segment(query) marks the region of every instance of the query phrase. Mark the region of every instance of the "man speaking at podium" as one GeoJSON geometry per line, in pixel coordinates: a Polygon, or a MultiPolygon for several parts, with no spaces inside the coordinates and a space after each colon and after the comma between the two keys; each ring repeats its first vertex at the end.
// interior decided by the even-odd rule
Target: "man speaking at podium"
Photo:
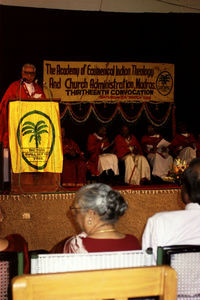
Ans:
{"type": "Polygon", "coordinates": [[[22,78],[19,80],[14,82],[9,86],[4,95],[0,104],[0,140],[3,144],[4,152],[3,150],[4,160],[4,182],[9,182],[8,161],[9,161],[8,156],[8,147],[9,143],[8,132],[8,104],[9,100],[13,100],[18,99],[18,100],[25,99],[31,99],[36,98],[34,99],[46,98],[44,93],[41,87],[35,82],[36,70],[35,66],[27,63],[28,64],[23,65],[22,70],[22,78]]]}

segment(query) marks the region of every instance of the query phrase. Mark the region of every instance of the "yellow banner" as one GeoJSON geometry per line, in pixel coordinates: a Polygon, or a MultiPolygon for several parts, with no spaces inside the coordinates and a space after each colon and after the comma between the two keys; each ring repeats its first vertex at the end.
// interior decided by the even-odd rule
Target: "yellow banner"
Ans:
{"type": "Polygon", "coordinates": [[[43,67],[43,77],[46,87],[45,91],[47,97],[59,98],[64,102],[84,101],[88,102],[105,101],[120,101],[124,102],[141,101],[174,102],[174,64],[156,63],[122,62],[83,62],[49,61],[45,60],[43,67]]]}
{"type": "Polygon", "coordinates": [[[63,161],[62,144],[61,140],[60,119],[58,103],[54,102],[36,101],[12,101],[9,105],[9,142],[11,157],[12,169],[14,173],[31,172],[45,172],[62,173],[63,161]]]}

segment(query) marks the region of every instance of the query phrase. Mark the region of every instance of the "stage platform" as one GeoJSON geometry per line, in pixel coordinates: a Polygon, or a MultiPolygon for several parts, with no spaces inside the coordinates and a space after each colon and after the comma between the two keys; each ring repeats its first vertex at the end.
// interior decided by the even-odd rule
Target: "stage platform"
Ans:
{"type": "MultiPolygon", "coordinates": [[[[75,189],[73,190],[68,190],[55,193],[51,193],[11,194],[4,194],[0,195],[0,205],[5,215],[5,219],[1,225],[1,235],[2,237],[12,233],[20,233],[28,242],[30,250],[37,249],[44,249],[49,250],[58,242],[68,236],[75,235],[78,231],[69,210],[69,208],[75,196],[75,189]]],[[[183,209],[184,205],[181,200],[180,188],[173,186],[148,186],[144,187],[116,187],[122,194],[127,202],[129,207],[125,215],[121,218],[116,226],[120,232],[134,234],[141,241],[143,231],[148,218],[157,212],[183,209]]]]}

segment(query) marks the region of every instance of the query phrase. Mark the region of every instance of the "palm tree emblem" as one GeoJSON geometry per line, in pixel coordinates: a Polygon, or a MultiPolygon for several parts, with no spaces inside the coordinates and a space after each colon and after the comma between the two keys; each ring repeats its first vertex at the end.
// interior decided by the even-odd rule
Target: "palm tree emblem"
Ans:
{"type": "Polygon", "coordinates": [[[169,74],[164,74],[160,75],[160,76],[158,81],[162,83],[163,85],[163,86],[167,84],[170,80],[171,79],[169,74]]]}
{"type": "Polygon", "coordinates": [[[168,71],[164,71],[159,74],[157,79],[156,82],[156,86],[158,91],[161,95],[166,96],[170,93],[173,87],[173,80],[171,75],[168,71]]]}
{"type": "Polygon", "coordinates": [[[29,141],[30,144],[33,138],[34,138],[36,146],[37,149],[40,143],[41,145],[41,135],[49,132],[44,128],[47,128],[48,127],[43,120],[41,120],[37,122],[36,125],[32,122],[28,121],[23,124],[22,129],[22,135],[24,136],[28,134],[31,134],[29,141]]]}

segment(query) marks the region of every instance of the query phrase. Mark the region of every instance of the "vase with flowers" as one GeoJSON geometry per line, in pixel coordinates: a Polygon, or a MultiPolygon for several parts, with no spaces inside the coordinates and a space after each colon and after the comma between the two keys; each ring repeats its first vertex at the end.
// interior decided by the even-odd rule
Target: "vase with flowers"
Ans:
{"type": "Polygon", "coordinates": [[[185,170],[188,166],[185,160],[180,160],[182,159],[178,158],[176,159],[175,159],[171,170],[169,172],[169,177],[171,181],[179,186],[181,186],[182,182],[183,174],[185,170]]]}

